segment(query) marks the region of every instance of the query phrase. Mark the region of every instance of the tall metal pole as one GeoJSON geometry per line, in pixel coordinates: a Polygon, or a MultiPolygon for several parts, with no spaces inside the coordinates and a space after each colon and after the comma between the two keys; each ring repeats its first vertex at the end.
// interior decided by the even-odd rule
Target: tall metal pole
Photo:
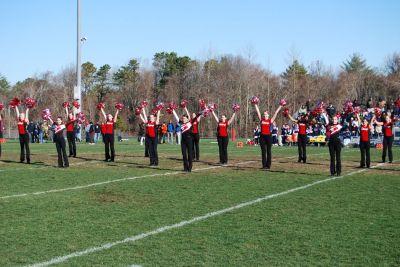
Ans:
{"type": "Polygon", "coordinates": [[[74,99],[75,99],[79,100],[80,106],[79,112],[82,108],[81,93],[81,33],[80,12],[80,0],[77,0],[77,52],[76,69],[76,73],[77,83],[74,89],[74,99]]]}

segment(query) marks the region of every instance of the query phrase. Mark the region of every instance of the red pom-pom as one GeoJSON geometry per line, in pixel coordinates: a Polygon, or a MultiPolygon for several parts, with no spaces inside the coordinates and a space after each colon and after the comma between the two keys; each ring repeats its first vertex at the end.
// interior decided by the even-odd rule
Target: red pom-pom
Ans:
{"type": "Polygon", "coordinates": [[[1,112],[4,108],[4,105],[1,101],[0,103],[0,110],[1,112]]]}
{"type": "Polygon", "coordinates": [[[143,108],[147,107],[148,103],[145,99],[144,102],[143,100],[140,104],[140,106],[143,108]]]}
{"type": "Polygon", "coordinates": [[[374,110],[374,113],[376,117],[380,117],[382,114],[382,110],[381,109],[376,107],[374,110]]]}
{"type": "Polygon", "coordinates": [[[259,104],[260,100],[257,96],[252,96],[250,100],[251,104],[256,105],[254,104],[259,104]]]}
{"type": "Polygon", "coordinates": [[[70,106],[70,102],[66,101],[67,102],[63,102],[63,107],[65,108],[69,108],[70,106]]]}
{"type": "Polygon", "coordinates": [[[182,108],[186,108],[188,103],[188,100],[182,100],[180,103],[180,107],[182,108]]]}
{"type": "Polygon", "coordinates": [[[199,103],[201,110],[204,110],[207,106],[206,101],[203,99],[201,99],[200,98],[199,103]]]}
{"type": "Polygon", "coordinates": [[[212,111],[207,107],[203,109],[202,112],[202,116],[205,117],[212,111]]]}
{"type": "Polygon", "coordinates": [[[14,98],[10,101],[9,105],[13,108],[14,108],[20,105],[21,103],[21,102],[18,98],[14,98]]]}
{"type": "Polygon", "coordinates": [[[140,115],[142,112],[142,107],[140,106],[141,107],[136,107],[135,110],[135,115],[140,115]]]}
{"type": "Polygon", "coordinates": [[[157,102],[156,105],[155,104],[157,110],[162,110],[164,107],[165,106],[163,102],[157,102]]]}
{"type": "Polygon", "coordinates": [[[77,119],[79,124],[83,124],[85,121],[85,114],[82,112],[78,112],[76,115],[77,119]]]}
{"type": "Polygon", "coordinates": [[[172,114],[174,109],[173,109],[169,107],[167,109],[166,107],[166,111],[168,114],[172,114]]]}
{"type": "Polygon", "coordinates": [[[152,114],[155,115],[156,115],[159,110],[158,108],[153,108],[152,110],[152,114]]]}
{"type": "Polygon", "coordinates": [[[96,107],[97,107],[98,110],[104,109],[105,105],[103,102],[99,102],[96,107]]]}
{"type": "Polygon", "coordinates": [[[285,99],[281,99],[279,103],[281,106],[286,106],[287,105],[287,101],[285,99]]]}
{"type": "Polygon", "coordinates": [[[4,138],[0,138],[0,144],[2,144],[6,143],[6,139],[4,138]]]}
{"type": "Polygon", "coordinates": [[[233,103],[232,108],[234,112],[238,112],[240,109],[240,105],[238,104],[234,104],[233,103]]]}
{"type": "Polygon", "coordinates": [[[217,109],[217,105],[214,103],[209,103],[207,106],[207,108],[211,111],[213,111],[217,109]]]}
{"type": "Polygon", "coordinates": [[[118,102],[115,104],[115,108],[119,110],[120,112],[124,107],[124,105],[122,103],[118,102]]]}
{"type": "Polygon", "coordinates": [[[49,120],[50,117],[51,119],[51,113],[49,109],[44,109],[42,112],[42,118],[45,120],[49,120]]]}
{"type": "Polygon", "coordinates": [[[36,104],[36,101],[34,99],[30,98],[26,98],[25,103],[26,107],[30,109],[34,108],[36,104]]]}
{"type": "Polygon", "coordinates": [[[74,100],[73,102],[72,100],[72,106],[76,108],[77,109],[81,108],[80,107],[80,104],[78,100],[74,100]]]}
{"type": "Polygon", "coordinates": [[[168,107],[171,111],[172,113],[172,110],[176,110],[177,109],[177,105],[173,102],[170,102],[168,105],[168,107]]]}
{"type": "Polygon", "coordinates": [[[289,109],[288,108],[284,108],[282,112],[282,114],[284,117],[288,117],[289,113],[289,109]]]}

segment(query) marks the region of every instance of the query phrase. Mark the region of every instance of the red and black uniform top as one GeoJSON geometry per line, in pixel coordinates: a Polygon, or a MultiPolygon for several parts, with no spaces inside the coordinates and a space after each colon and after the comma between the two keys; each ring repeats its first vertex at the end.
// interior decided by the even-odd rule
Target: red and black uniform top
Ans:
{"type": "Polygon", "coordinates": [[[227,121],[223,122],[221,120],[218,124],[217,133],[218,137],[228,137],[228,133],[227,129],[229,125],[227,121]]]}
{"type": "Polygon", "coordinates": [[[393,123],[391,122],[389,123],[384,123],[383,126],[383,132],[385,137],[392,137],[393,135],[393,123]]]}
{"type": "Polygon", "coordinates": [[[75,117],[72,119],[68,119],[65,125],[66,127],[67,133],[73,133],[75,130],[76,123],[75,125],[76,120],[75,117]]]}
{"type": "Polygon", "coordinates": [[[152,122],[148,121],[145,125],[146,129],[146,136],[151,138],[155,138],[157,133],[156,127],[156,125],[157,127],[156,122],[152,122]]]}
{"type": "Polygon", "coordinates": [[[104,134],[113,135],[114,133],[114,128],[115,122],[112,120],[107,120],[107,122],[103,125],[105,125],[104,128],[104,134]]]}
{"type": "Polygon", "coordinates": [[[370,140],[370,127],[369,125],[365,126],[363,124],[360,128],[360,141],[365,142],[369,142],[370,140]]]}
{"type": "Polygon", "coordinates": [[[184,138],[193,133],[193,129],[192,125],[193,126],[191,121],[189,121],[186,123],[184,123],[180,120],[179,122],[181,126],[182,137],[184,138]]]}
{"type": "Polygon", "coordinates": [[[261,123],[261,135],[271,135],[271,120],[269,119],[262,119],[260,123],[261,123]]]}
{"type": "Polygon", "coordinates": [[[199,133],[198,128],[198,118],[197,116],[190,121],[192,125],[192,132],[193,134],[197,134],[199,133]]]}
{"type": "Polygon", "coordinates": [[[25,118],[25,120],[20,120],[19,118],[17,125],[18,123],[18,131],[20,136],[28,134],[27,125],[28,127],[28,122],[25,118]]]}
{"type": "Polygon", "coordinates": [[[106,130],[106,123],[102,123],[101,126],[101,134],[104,135],[106,130]]]}
{"type": "Polygon", "coordinates": [[[67,127],[63,124],[59,125],[54,124],[56,125],[53,125],[54,135],[54,141],[59,141],[63,139],[64,139],[64,137],[63,133],[66,128],[67,127]]]}
{"type": "Polygon", "coordinates": [[[307,123],[307,121],[305,120],[299,120],[298,123],[299,131],[299,135],[306,135],[307,123]]]}
{"type": "Polygon", "coordinates": [[[340,132],[342,128],[342,125],[338,124],[329,124],[327,127],[327,133],[326,131],[327,137],[328,137],[330,141],[340,141],[340,132]]]}

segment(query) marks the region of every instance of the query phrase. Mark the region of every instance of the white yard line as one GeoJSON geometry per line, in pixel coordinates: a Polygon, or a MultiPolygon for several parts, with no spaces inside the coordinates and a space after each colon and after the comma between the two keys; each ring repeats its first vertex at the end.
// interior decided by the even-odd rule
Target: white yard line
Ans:
{"type": "MultiPolygon", "coordinates": [[[[170,225],[163,226],[153,230],[110,243],[106,243],[96,247],[87,248],[87,249],[62,256],[56,257],[46,261],[29,265],[32,267],[38,267],[47,266],[64,262],[70,259],[97,252],[109,249],[115,246],[131,242],[133,242],[155,235],[174,229],[180,228],[185,226],[233,211],[239,209],[249,206],[271,199],[282,196],[312,187],[319,184],[325,183],[363,172],[369,169],[362,169],[340,176],[332,177],[317,181],[298,187],[277,193],[264,196],[247,202],[243,202],[234,206],[212,212],[170,225]]],[[[384,164],[382,163],[371,168],[375,168],[384,164]]]]}
{"type": "MultiPolygon", "coordinates": [[[[129,177],[106,181],[100,182],[84,185],[57,189],[53,189],[45,191],[40,191],[29,193],[24,193],[5,196],[1,196],[0,199],[18,198],[23,197],[40,195],[52,193],[62,192],[83,189],[93,187],[106,184],[121,182],[130,180],[134,180],[142,178],[154,177],[161,176],[167,176],[179,174],[184,173],[181,171],[177,171],[173,172],[159,173],[139,176],[129,177]]],[[[194,169],[193,172],[208,170],[217,168],[234,166],[236,165],[227,165],[225,166],[219,165],[217,166],[208,167],[204,168],[194,169]]],[[[237,165],[241,165],[256,162],[254,161],[248,161],[237,163],[237,165]]]]}

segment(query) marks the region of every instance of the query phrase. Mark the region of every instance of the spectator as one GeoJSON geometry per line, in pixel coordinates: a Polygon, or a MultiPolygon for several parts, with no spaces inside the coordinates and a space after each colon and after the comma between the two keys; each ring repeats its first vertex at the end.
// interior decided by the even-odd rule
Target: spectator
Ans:
{"type": "Polygon", "coordinates": [[[174,125],[170,119],[167,125],[167,134],[168,134],[167,138],[167,142],[171,144],[175,143],[174,142],[174,125]]]}
{"type": "Polygon", "coordinates": [[[254,130],[254,144],[257,145],[259,144],[259,137],[260,139],[261,130],[258,124],[257,124],[255,129],[254,130]]]}
{"type": "Polygon", "coordinates": [[[85,133],[85,137],[86,143],[90,143],[90,135],[89,135],[91,124],[86,122],[85,133]]]}
{"type": "Polygon", "coordinates": [[[163,143],[167,142],[166,141],[167,133],[168,131],[167,126],[165,122],[163,122],[163,124],[161,126],[162,142],[163,143]]]}
{"type": "Polygon", "coordinates": [[[175,126],[176,140],[177,145],[181,145],[181,127],[179,123],[177,122],[175,126]]]}
{"type": "Polygon", "coordinates": [[[145,141],[145,131],[144,124],[142,121],[139,125],[138,140],[139,143],[140,141],[140,144],[142,147],[145,141]]]}
{"type": "Polygon", "coordinates": [[[95,128],[93,123],[92,122],[88,123],[90,124],[89,131],[89,137],[90,141],[89,142],[90,144],[94,144],[95,128]]]}
{"type": "Polygon", "coordinates": [[[30,136],[30,140],[32,144],[33,143],[35,142],[34,136],[33,132],[34,134],[34,122],[32,121],[30,122],[29,123],[27,129],[30,136]]]}
{"type": "Polygon", "coordinates": [[[278,128],[275,121],[272,124],[272,128],[271,132],[272,138],[272,144],[273,146],[277,146],[278,144],[278,128]]]}
{"type": "Polygon", "coordinates": [[[100,123],[98,120],[97,122],[94,126],[94,131],[95,135],[94,138],[94,142],[97,143],[100,138],[101,134],[101,130],[100,123]]]}

